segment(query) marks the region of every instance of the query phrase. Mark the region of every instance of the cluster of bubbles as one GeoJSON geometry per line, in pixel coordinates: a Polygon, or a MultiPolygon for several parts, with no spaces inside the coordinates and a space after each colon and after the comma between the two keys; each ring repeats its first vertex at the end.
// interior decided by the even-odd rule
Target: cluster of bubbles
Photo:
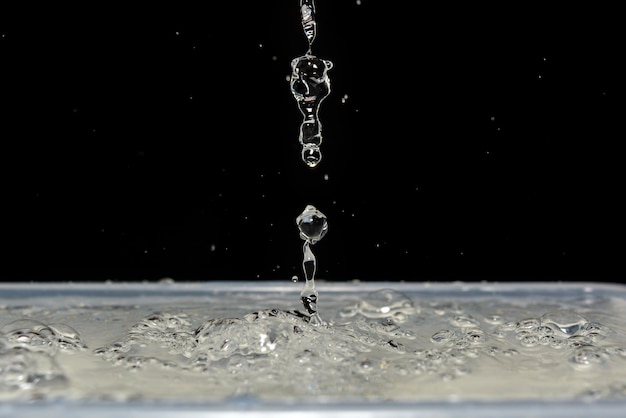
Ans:
{"type": "Polygon", "coordinates": [[[67,325],[58,323],[48,324],[35,320],[26,318],[11,321],[0,328],[0,390],[5,391],[32,390],[44,387],[66,385],[68,380],[54,358],[58,352],[70,353],[86,350],[88,348],[76,330],[67,325]]]}
{"type": "Polygon", "coordinates": [[[355,393],[363,388],[372,376],[383,371],[383,353],[402,355],[406,354],[406,343],[415,339],[415,335],[394,322],[391,317],[373,321],[363,317],[341,324],[311,324],[306,312],[269,309],[251,313],[238,318],[212,318],[194,328],[186,314],[154,313],[131,326],[122,338],[94,350],[95,354],[117,366],[136,371],[149,367],[163,367],[189,373],[202,373],[207,381],[233,388],[233,395],[247,392],[259,395],[266,391],[266,395],[290,393],[294,395],[312,393],[332,393],[339,386],[341,393],[355,393]],[[306,383],[293,386],[294,379],[306,383]]]}
{"type": "MultiPolygon", "coordinates": [[[[448,316],[448,321],[453,328],[442,329],[431,335],[430,340],[435,346],[444,347],[439,354],[444,356],[454,352],[455,362],[460,357],[477,357],[481,355],[503,358],[516,358],[521,355],[533,353],[536,348],[543,347],[560,351],[562,355],[556,358],[564,358],[571,369],[580,371],[599,370],[606,370],[611,359],[616,357],[626,358],[626,349],[618,346],[598,344],[613,333],[611,329],[600,323],[590,321],[574,311],[567,309],[556,309],[537,317],[530,317],[517,320],[507,320],[502,316],[495,314],[485,316],[482,321],[467,313],[451,311],[448,316]]],[[[612,385],[610,392],[613,397],[621,390],[620,396],[626,396],[626,384],[620,389],[612,385]]],[[[452,377],[447,371],[441,375],[447,380],[452,377]]],[[[513,359],[508,365],[514,369],[516,363],[513,359]]],[[[606,389],[600,393],[607,394],[606,389]]]]}
{"type": "MultiPolygon", "coordinates": [[[[419,378],[435,378],[445,382],[472,375],[481,366],[480,357],[499,358],[511,371],[525,363],[517,361],[540,346],[561,352],[571,370],[578,371],[607,366],[613,356],[626,359],[626,349],[595,345],[613,332],[601,323],[589,321],[572,310],[553,310],[541,316],[511,320],[496,314],[477,317],[456,307],[426,309],[417,305],[405,294],[389,289],[381,289],[340,310],[335,319],[321,324],[310,324],[308,312],[286,311],[276,309],[256,311],[239,318],[213,318],[194,328],[185,314],[155,313],[132,326],[124,338],[94,351],[105,359],[134,371],[153,364],[203,374],[215,382],[229,382],[237,393],[272,396],[278,394],[295,396],[309,394],[355,395],[375,383],[396,385],[419,378]],[[450,325],[427,336],[421,336],[416,325],[431,315],[450,325]],[[169,354],[177,357],[155,358],[155,344],[169,354]],[[263,389],[257,384],[265,381],[263,389]],[[294,381],[305,382],[294,385],[294,381]]],[[[609,390],[613,397],[617,393],[626,396],[626,392],[613,385],[609,390]]]]}
{"type": "Polygon", "coordinates": [[[195,350],[195,343],[190,321],[187,314],[153,313],[137,323],[133,324],[123,337],[103,347],[97,348],[92,352],[115,365],[124,366],[130,370],[139,370],[148,365],[158,365],[165,368],[174,368],[178,367],[175,357],[167,358],[161,358],[156,355],[149,355],[141,354],[142,348],[156,346],[164,349],[164,353],[189,355],[195,350]]]}
{"type": "MultiPolygon", "coordinates": [[[[405,293],[381,288],[337,309],[336,314],[321,324],[312,323],[308,311],[269,309],[260,310],[237,317],[216,317],[207,319],[181,312],[163,311],[152,313],[133,323],[112,342],[91,351],[74,329],[66,325],[25,319],[9,322],[0,329],[0,390],[5,392],[34,389],[67,387],[70,383],[57,363],[59,353],[92,355],[132,373],[165,370],[164,376],[197,379],[210,392],[226,397],[251,395],[268,399],[279,397],[304,398],[312,395],[345,398],[367,395],[368,399],[410,398],[417,384],[440,384],[480,376],[495,367],[510,372],[512,377],[519,372],[539,372],[549,363],[549,370],[567,378],[584,379],[588,376],[609,376],[611,369],[626,361],[626,335],[601,323],[589,320],[572,309],[548,309],[537,315],[528,315],[524,309],[503,314],[489,306],[460,305],[455,303],[425,303],[418,305],[405,293]]],[[[579,396],[592,398],[611,397],[626,397],[626,386],[611,378],[580,389],[579,396]]]]}

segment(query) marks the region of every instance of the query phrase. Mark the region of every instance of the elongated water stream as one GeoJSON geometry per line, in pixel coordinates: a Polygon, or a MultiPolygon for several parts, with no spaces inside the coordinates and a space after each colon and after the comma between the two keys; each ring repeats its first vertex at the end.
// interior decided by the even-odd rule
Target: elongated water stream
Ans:
{"type": "Polygon", "coordinates": [[[309,167],[314,168],[319,164],[322,158],[320,147],[322,143],[322,127],[319,117],[319,109],[322,102],[330,93],[330,80],[328,76],[328,71],[333,68],[333,63],[329,60],[321,59],[313,54],[312,48],[317,32],[317,26],[315,18],[315,6],[313,0],[300,0],[300,8],[302,25],[308,44],[307,52],[302,56],[293,59],[291,63],[292,74],[290,80],[291,91],[303,116],[303,121],[300,127],[299,141],[302,147],[302,159],[309,167]]]}

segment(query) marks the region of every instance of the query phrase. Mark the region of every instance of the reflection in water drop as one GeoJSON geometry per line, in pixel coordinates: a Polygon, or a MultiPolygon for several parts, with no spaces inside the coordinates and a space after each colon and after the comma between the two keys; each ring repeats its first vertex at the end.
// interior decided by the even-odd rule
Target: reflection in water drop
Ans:
{"type": "Polygon", "coordinates": [[[321,319],[317,313],[317,303],[318,293],[315,287],[314,279],[316,270],[316,259],[310,247],[322,239],[328,230],[328,226],[326,216],[312,205],[307,205],[302,213],[296,219],[296,223],[300,231],[300,237],[305,241],[303,245],[303,267],[305,279],[305,286],[301,293],[301,300],[309,316],[311,324],[318,325],[322,323],[321,319]]]}

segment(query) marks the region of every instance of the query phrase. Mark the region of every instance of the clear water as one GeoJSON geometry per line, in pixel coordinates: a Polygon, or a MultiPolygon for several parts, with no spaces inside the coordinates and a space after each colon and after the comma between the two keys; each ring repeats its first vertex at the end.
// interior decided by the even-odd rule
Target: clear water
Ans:
{"type": "Polygon", "coordinates": [[[310,323],[314,325],[319,325],[323,323],[317,311],[318,292],[315,286],[316,258],[312,251],[311,246],[317,243],[326,235],[328,228],[328,224],[326,216],[320,211],[312,205],[307,205],[304,210],[295,220],[300,232],[300,237],[304,240],[303,249],[303,270],[305,278],[305,284],[301,294],[301,300],[305,308],[310,323]]]}
{"type": "MultiPolygon", "coordinates": [[[[540,292],[532,297],[426,297],[418,292],[403,292],[386,287],[366,292],[336,292],[325,294],[324,311],[318,312],[318,291],[315,284],[316,259],[311,247],[323,238],[328,229],[326,216],[310,204],[296,219],[303,243],[303,268],[305,283],[299,297],[304,310],[289,308],[294,299],[289,292],[271,294],[248,291],[232,291],[170,296],[163,289],[156,299],[104,296],[71,299],[43,296],[22,304],[9,300],[0,305],[0,401],[44,399],[129,401],[136,400],[221,401],[243,396],[289,403],[309,400],[360,401],[483,400],[626,399],[626,298],[599,296],[544,298],[540,292]]],[[[309,46],[306,54],[292,61],[291,89],[304,118],[299,131],[303,162],[315,168],[321,160],[321,124],[318,116],[320,104],[330,93],[329,71],[334,64],[311,53],[317,30],[314,0],[300,0],[302,26],[309,46]]]]}
{"type": "Polygon", "coordinates": [[[308,44],[307,52],[302,56],[295,58],[291,61],[291,70],[290,87],[293,95],[303,116],[303,121],[300,127],[299,141],[302,147],[301,156],[306,165],[312,168],[317,166],[322,158],[320,147],[322,142],[322,127],[319,117],[319,109],[322,102],[330,93],[330,79],[327,72],[334,67],[330,60],[321,59],[312,54],[312,46],[316,36],[317,26],[315,19],[315,6],[313,0],[300,0],[300,8],[302,25],[308,44]]]}
{"type": "Polygon", "coordinates": [[[300,0],[300,9],[301,19],[303,30],[308,42],[309,46],[309,54],[311,51],[313,42],[315,41],[317,26],[316,28],[315,9],[315,4],[313,0],[300,0]]]}
{"type": "Polygon", "coordinates": [[[107,289],[100,289],[102,296],[61,298],[47,295],[20,303],[0,301],[0,400],[60,399],[125,401],[130,399],[200,401],[219,401],[241,396],[285,402],[304,400],[371,400],[376,401],[562,399],[626,399],[626,302],[623,296],[561,296],[536,294],[522,297],[426,293],[394,290],[391,286],[363,292],[357,282],[353,292],[325,291],[320,324],[312,324],[308,315],[297,309],[297,291],[255,292],[253,283],[248,291],[168,292],[167,286],[149,297],[107,296],[107,289]]]}

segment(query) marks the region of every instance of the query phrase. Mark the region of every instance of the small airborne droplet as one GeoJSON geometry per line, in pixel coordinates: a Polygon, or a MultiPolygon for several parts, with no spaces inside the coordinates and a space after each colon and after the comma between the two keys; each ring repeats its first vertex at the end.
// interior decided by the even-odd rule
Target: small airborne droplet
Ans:
{"type": "Polygon", "coordinates": [[[298,276],[294,275],[295,276],[292,276],[291,280],[293,283],[297,283],[299,279],[298,276]]]}

